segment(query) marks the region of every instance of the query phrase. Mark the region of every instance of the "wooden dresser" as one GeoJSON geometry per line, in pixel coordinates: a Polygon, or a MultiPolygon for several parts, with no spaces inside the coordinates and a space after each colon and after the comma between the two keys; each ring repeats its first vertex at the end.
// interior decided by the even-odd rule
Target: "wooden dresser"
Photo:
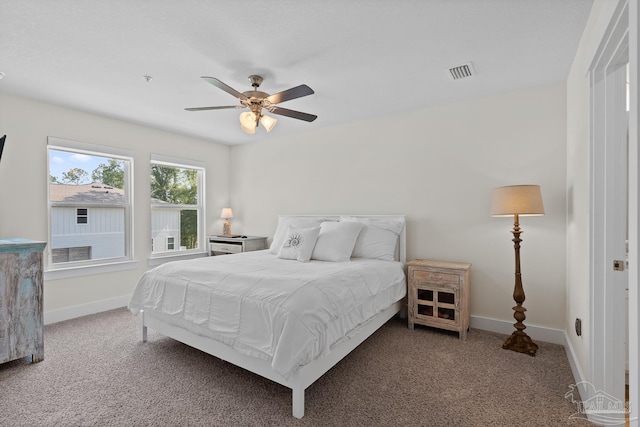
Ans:
{"type": "Polygon", "coordinates": [[[47,242],[36,241],[18,238],[12,239],[0,239],[0,363],[31,356],[33,362],[38,362],[44,359],[43,312],[43,251],[47,242]]]}
{"type": "Polygon", "coordinates": [[[412,330],[416,324],[456,331],[461,339],[465,341],[470,321],[469,298],[470,284],[469,275],[471,264],[464,263],[428,260],[415,260],[408,263],[408,302],[409,314],[408,325],[412,330]]]}

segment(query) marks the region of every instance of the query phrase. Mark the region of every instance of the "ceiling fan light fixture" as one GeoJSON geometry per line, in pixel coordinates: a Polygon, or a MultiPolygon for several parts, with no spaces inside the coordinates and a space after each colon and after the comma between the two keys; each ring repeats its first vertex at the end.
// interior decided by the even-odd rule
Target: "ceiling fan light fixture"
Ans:
{"type": "Polygon", "coordinates": [[[242,124],[241,125],[241,129],[246,133],[251,134],[255,134],[256,128],[254,127],[247,127],[242,124]]]}
{"type": "Polygon", "coordinates": [[[274,118],[269,116],[263,115],[261,115],[260,119],[260,123],[263,125],[267,132],[270,132],[273,128],[277,122],[277,119],[274,118]]]}
{"type": "Polygon", "coordinates": [[[250,134],[254,134],[257,123],[256,117],[255,113],[249,111],[240,114],[239,118],[241,125],[242,130],[250,134]]]}
{"type": "Polygon", "coordinates": [[[241,129],[246,133],[251,134],[255,134],[256,130],[256,127],[254,126],[245,126],[242,122],[241,124],[241,129]]]}
{"type": "Polygon", "coordinates": [[[248,128],[252,127],[255,128],[256,126],[256,114],[250,111],[248,111],[240,114],[239,118],[240,122],[244,127],[248,127],[248,128]]]}
{"type": "Polygon", "coordinates": [[[245,132],[249,134],[254,134],[256,129],[255,113],[251,112],[245,112],[240,115],[240,119],[241,129],[245,132]]]}

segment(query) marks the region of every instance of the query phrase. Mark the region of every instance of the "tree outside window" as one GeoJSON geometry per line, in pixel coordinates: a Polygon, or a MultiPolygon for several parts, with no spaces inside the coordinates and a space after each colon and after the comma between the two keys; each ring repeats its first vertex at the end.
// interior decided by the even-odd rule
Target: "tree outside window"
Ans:
{"type": "Polygon", "coordinates": [[[178,250],[195,250],[201,247],[200,240],[200,220],[203,216],[202,211],[201,191],[204,170],[200,168],[163,162],[151,162],[151,196],[153,253],[160,253],[178,250]],[[178,237],[179,246],[167,243],[178,237]]]}

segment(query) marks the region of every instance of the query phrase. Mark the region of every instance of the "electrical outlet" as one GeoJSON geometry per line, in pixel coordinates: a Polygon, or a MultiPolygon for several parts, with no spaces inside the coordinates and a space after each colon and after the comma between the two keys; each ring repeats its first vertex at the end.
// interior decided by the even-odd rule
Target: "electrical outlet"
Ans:
{"type": "Polygon", "coordinates": [[[582,334],[582,322],[580,318],[576,318],[575,323],[575,329],[577,336],[581,336],[582,334]]]}

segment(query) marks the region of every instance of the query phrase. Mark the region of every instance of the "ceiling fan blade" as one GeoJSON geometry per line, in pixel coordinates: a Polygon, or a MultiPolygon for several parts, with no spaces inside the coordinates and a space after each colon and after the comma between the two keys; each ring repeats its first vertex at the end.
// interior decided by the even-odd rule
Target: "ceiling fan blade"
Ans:
{"type": "Polygon", "coordinates": [[[218,79],[213,77],[202,76],[201,78],[205,80],[211,84],[239,99],[244,100],[248,99],[246,96],[227,85],[218,79]]]}
{"type": "Polygon", "coordinates": [[[245,108],[242,106],[213,106],[211,107],[199,107],[185,108],[185,110],[190,111],[199,111],[209,110],[230,109],[234,109],[245,108]]]}
{"type": "Polygon", "coordinates": [[[279,107],[273,106],[268,109],[271,113],[289,117],[302,120],[309,122],[313,122],[318,116],[306,113],[292,110],[279,107]]]}
{"type": "Polygon", "coordinates": [[[314,91],[307,85],[303,84],[293,88],[271,95],[265,99],[273,104],[277,104],[283,102],[294,99],[309,95],[314,94],[314,91]]]}

